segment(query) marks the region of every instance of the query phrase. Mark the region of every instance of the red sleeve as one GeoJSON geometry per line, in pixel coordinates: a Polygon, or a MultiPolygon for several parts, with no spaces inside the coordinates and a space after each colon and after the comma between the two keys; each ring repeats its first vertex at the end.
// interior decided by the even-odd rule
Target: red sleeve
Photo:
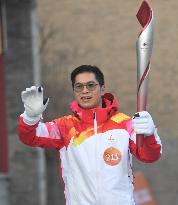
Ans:
{"type": "Polygon", "coordinates": [[[24,117],[20,117],[18,123],[18,127],[19,139],[25,144],[34,147],[54,148],[60,149],[61,148],[64,146],[64,141],[58,126],[55,122],[45,123],[39,122],[36,124],[32,126],[30,126],[24,123],[23,118],[24,117]]]}
{"type": "Polygon", "coordinates": [[[157,129],[154,134],[154,135],[149,136],[145,136],[143,143],[143,144],[141,147],[137,148],[136,143],[136,135],[132,127],[132,122],[130,118],[129,120],[125,121],[125,125],[126,129],[130,136],[129,141],[129,148],[131,153],[139,160],[146,163],[150,163],[155,161],[159,159],[161,155],[161,150],[162,148],[161,141],[157,133],[157,129]]]}
{"type": "Polygon", "coordinates": [[[154,135],[150,135],[152,136],[145,137],[143,143],[142,147],[137,148],[135,142],[131,139],[129,139],[129,147],[132,154],[139,160],[146,163],[150,163],[155,161],[159,159],[161,155],[161,146],[156,140],[154,135]]]}

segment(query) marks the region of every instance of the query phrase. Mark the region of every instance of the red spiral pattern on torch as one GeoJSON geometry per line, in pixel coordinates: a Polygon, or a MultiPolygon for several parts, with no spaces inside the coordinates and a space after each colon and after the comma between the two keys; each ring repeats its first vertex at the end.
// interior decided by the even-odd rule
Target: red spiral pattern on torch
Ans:
{"type": "Polygon", "coordinates": [[[139,83],[138,88],[138,93],[143,82],[149,71],[150,65],[150,63],[149,63],[144,72],[139,83]]]}

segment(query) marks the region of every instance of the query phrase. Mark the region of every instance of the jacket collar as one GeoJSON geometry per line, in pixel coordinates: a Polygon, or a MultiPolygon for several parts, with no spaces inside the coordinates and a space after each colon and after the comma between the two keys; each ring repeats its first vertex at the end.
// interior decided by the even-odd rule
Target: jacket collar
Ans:
{"type": "Polygon", "coordinates": [[[112,115],[116,113],[118,109],[118,104],[116,98],[110,93],[105,93],[102,98],[105,105],[105,107],[101,108],[85,109],[81,108],[78,104],[77,101],[72,101],[71,105],[70,107],[75,116],[79,118],[82,121],[86,123],[93,123],[94,117],[94,113],[96,113],[96,119],[99,124],[104,122],[109,119],[112,115]]]}

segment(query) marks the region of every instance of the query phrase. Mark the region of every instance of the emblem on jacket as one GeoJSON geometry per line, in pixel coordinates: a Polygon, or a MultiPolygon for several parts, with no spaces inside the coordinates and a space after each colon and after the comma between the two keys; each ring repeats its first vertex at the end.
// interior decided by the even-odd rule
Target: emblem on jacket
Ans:
{"type": "Polygon", "coordinates": [[[110,134],[107,138],[109,144],[113,144],[116,143],[117,140],[115,139],[117,138],[111,135],[110,134]]]}
{"type": "Polygon", "coordinates": [[[117,149],[113,147],[110,147],[108,148],[104,151],[103,158],[106,164],[107,164],[111,166],[115,166],[115,165],[119,164],[119,163],[121,160],[121,152],[117,149]]]}

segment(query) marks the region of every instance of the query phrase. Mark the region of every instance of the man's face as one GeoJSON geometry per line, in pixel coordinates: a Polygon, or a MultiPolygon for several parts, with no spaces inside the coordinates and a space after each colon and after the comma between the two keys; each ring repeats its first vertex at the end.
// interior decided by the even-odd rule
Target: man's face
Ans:
{"type": "Polygon", "coordinates": [[[102,86],[100,86],[98,81],[96,80],[95,75],[94,73],[86,72],[78,74],[75,78],[74,89],[74,96],[79,105],[83,108],[86,109],[101,107],[102,103],[102,101],[101,97],[104,93],[104,85],[102,86]],[[75,87],[77,88],[75,91],[75,87]]]}

